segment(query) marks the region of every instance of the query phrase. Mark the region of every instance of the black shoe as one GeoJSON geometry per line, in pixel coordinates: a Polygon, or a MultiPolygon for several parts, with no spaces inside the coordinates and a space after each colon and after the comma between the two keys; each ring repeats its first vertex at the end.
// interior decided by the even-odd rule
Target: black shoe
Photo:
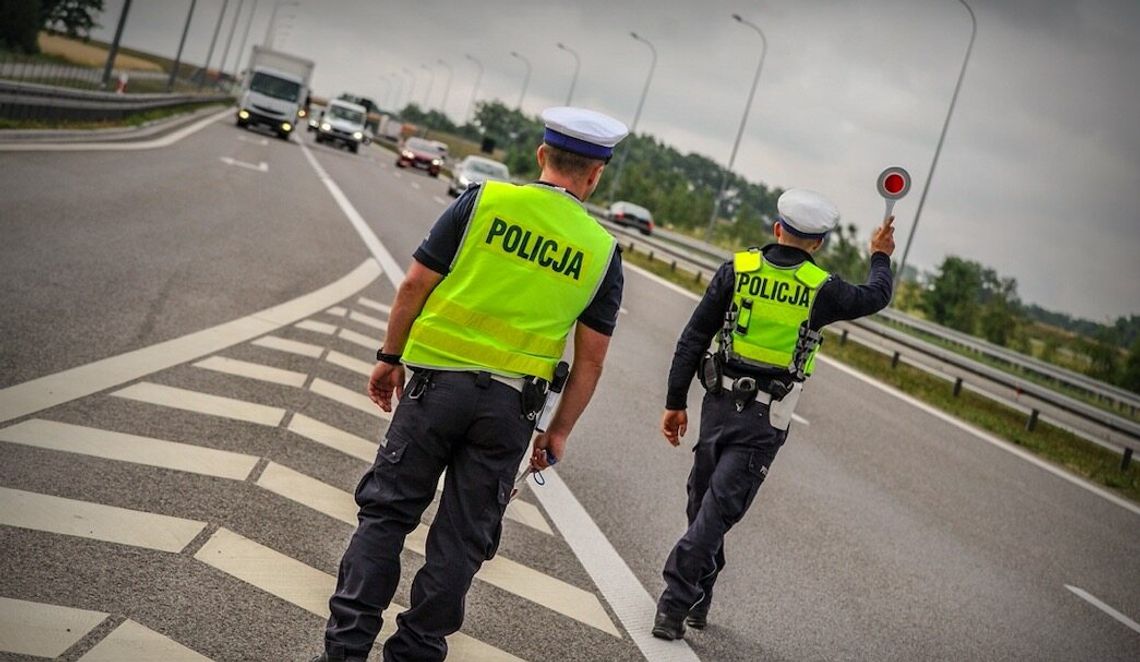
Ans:
{"type": "Polygon", "coordinates": [[[702,630],[708,625],[707,612],[690,611],[685,619],[685,624],[697,630],[702,630]]]}
{"type": "Polygon", "coordinates": [[[684,616],[680,615],[672,615],[660,612],[655,616],[654,626],[652,630],[652,635],[657,638],[668,640],[677,640],[683,638],[685,629],[684,616]]]}

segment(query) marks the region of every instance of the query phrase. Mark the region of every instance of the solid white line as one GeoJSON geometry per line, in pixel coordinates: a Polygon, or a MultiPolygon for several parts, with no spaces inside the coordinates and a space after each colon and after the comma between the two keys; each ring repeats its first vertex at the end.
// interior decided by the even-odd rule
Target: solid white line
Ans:
{"type": "Polygon", "coordinates": [[[363,438],[311,418],[299,413],[295,413],[288,426],[289,430],[310,440],[364,461],[371,464],[376,458],[378,445],[363,438]]]}
{"type": "Polygon", "coordinates": [[[378,262],[381,268],[388,276],[394,287],[398,287],[400,282],[403,278],[403,272],[398,263],[381,243],[367,223],[351,203],[339,187],[326,172],[313,155],[307,146],[302,143],[301,150],[320,179],[350,222],[358,232],[366,246],[378,262]]]}
{"type": "Polygon", "coordinates": [[[186,547],[205,527],[206,523],[157,514],[0,487],[0,524],[10,526],[176,553],[186,547]]]}
{"type": "Polygon", "coordinates": [[[387,322],[363,313],[352,311],[349,315],[349,319],[351,320],[382,331],[386,332],[388,327],[387,322]]]}
{"type": "Polygon", "coordinates": [[[0,597],[0,651],[45,658],[58,658],[109,616],[105,613],[35,602],[0,597]]]}
{"type": "Polygon", "coordinates": [[[1140,624],[1134,621],[1081,588],[1065,584],[1067,589],[1134,631],[1140,634],[1140,624]]]}
{"type": "Polygon", "coordinates": [[[385,420],[391,420],[392,414],[383,411],[365,394],[345,388],[317,377],[309,387],[310,391],[363,412],[385,420]]]}
{"type": "Polygon", "coordinates": [[[342,327],[336,336],[338,337],[373,351],[380,346],[381,341],[370,336],[359,333],[342,327]]]}
{"type": "Polygon", "coordinates": [[[233,375],[255,379],[272,383],[302,388],[307,378],[306,374],[245,361],[218,356],[213,356],[193,364],[196,367],[233,375]]]}
{"type": "Polygon", "coordinates": [[[242,481],[251,472],[258,461],[255,456],[134,435],[39,419],[32,419],[0,430],[0,441],[169,469],[242,481]]]}
{"type": "Polygon", "coordinates": [[[133,151],[154,149],[169,146],[199,131],[214,122],[233,113],[232,109],[227,109],[209,116],[190,125],[159,138],[147,141],[95,143],[49,143],[27,144],[0,144],[0,151],[21,151],[25,152],[44,151],[133,151]]]}
{"type": "Polygon", "coordinates": [[[297,328],[327,335],[334,335],[338,327],[332,324],[307,319],[296,323],[294,326],[297,328]]]}
{"type": "Polygon", "coordinates": [[[325,311],[325,312],[331,315],[336,316],[343,317],[347,315],[347,308],[340,306],[334,306],[325,311]]]}
{"type": "MultiPolygon", "coordinates": [[[[329,617],[328,600],[335,588],[336,578],[226,529],[222,528],[215,533],[195,556],[199,560],[257,588],[293,604],[323,619],[329,617]]],[[[523,662],[518,658],[460,632],[448,637],[449,655],[458,660],[470,660],[474,662],[523,662]]],[[[378,639],[384,640],[395,631],[395,614],[405,610],[403,606],[393,603],[385,612],[384,625],[378,639]]]]}
{"type": "Polygon", "coordinates": [[[121,624],[88,652],[79,658],[79,662],[151,662],[160,660],[164,662],[210,662],[210,659],[159,633],[131,620],[127,620],[121,624]]]}
{"type": "MultiPolygon", "coordinates": [[[[620,633],[614,626],[595,595],[503,557],[497,556],[482,565],[477,578],[499,588],[620,638],[620,633]]],[[[353,526],[357,524],[357,508],[352,494],[334,487],[284,466],[270,462],[257,482],[258,486],[353,526]]],[[[427,526],[422,524],[406,537],[405,549],[423,556],[426,550],[427,526]]]]}
{"type": "Polygon", "coordinates": [[[684,640],[668,642],[654,638],[651,633],[657,604],[629,568],[613,546],[554,470],[544,472],[546,483],[543,489],[533,491],[549,515],[645,658],[653,662],[694,662],[699,659],[684,640]]]}
{"type": "Polygon", "coordinates": [[[325,350],[322,347],[315,345],[298,341],[282,338],[275,336],[267,336],[253,340],[251,344],[285,352],[313,358],[319,358],[325,350]]]}
{"type": "Polygon", "coordinates": [[[0,422],[23,416],[131,381],[151,373],[212,354],[231,346],[258,337],[320,311],[332,304],[356,293],[375,280],[380,273],[378,264],[370,258],[342,279],[309,294],[233,321],[167,341],[36,379],[0,390],[0,422]]]}
{"type": "Polygon", "coordinates": [[[391,311],[390,306],[366,297],[359,297],[357,300],[359,304],[371,308],[384,314],[389,315],[391,311]]]}
{"type": "Polygon", "coordinates": [[[1140,515],[1140,506],[1105,490],[1045,461],[1025,450],[920,401],[890,386],[877,381],[866,375],[850,367],[821,355],[817,359],[867,383],[895,397],[980,439],[1014,455],[1072,484],[1082,488],[1128,510],[1133,513],[1140,515]]]}
{"type": "Polygon", "coordinates": [[[359,360],[339,352],[330,350],[324,359],[333,364],[352,371],[366,377],[370,377],[375,364],[359,360]]]}
{"type": "Polygon", "coordinates": [[[284,409],[173,387],[147,382],[142,382],[112,393],[111,395],[156,405],[180,409],[197,413],[228,418],[273,427],[278,425],[287,413],[284,409]]]}

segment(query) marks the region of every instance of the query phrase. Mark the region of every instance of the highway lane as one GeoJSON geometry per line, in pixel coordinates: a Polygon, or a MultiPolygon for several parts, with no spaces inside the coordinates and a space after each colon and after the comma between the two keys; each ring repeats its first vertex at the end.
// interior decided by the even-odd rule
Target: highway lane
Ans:
{"type": "MultiPolygon", "coordinates": [[[[1136,515],[825,364],[800,409],[811,426],[796,425],[751,516],[730,536],[730,550],[736,550],[714,613],[718,625],[690,639],[705,659],[789,659],[848,658],[1128,659],[1140,651],[1138,635],[1075,597],[1064,585],[1079,585],[1127,614],[1140,614],[1135,578],[1140,577],[1140,543],[1136,515]]],[[[683,486],[690,454],[667,449],[655,431],[672,344],[693,302],[627,270],[626,308],[599,394],[559,471],[646,587],[655,594],[660,588],[659,570],[673,538],[683,527],[683,486]]],[[[388,232],[393,254],[407,256],[430,222],[432,189],[409,189],[407,181],[326,165],[354,200],[386,199],[399,193],[419,199],[427,218],[404,220],[420,230],[372,224],[378,233],[388,232]]]]}
{"type": "MultiPolygon", "coordinates": [[[[1139,635],[1064,589],[1065,582],[1081,587],[1134,619],[1139,615],[1136,516],[833,368],[822,367],[800,409],[810,426],[796,426],[750,516],[729,537],[730,558],[709,631],[688,638],[703,659],[1133,659],[1139,635]]],[[[628,270],[625,309],[602,387],[558,472],[644,585],[654,596],[660,589],[659,567],[683,524],[683,485],[691,454],[665,445],[655,431],[672,344],[692,305],[691,300],[628,270]]],[[[249,591],[213,570],[147,551],[127,556],[100,543],[60,544],[57,534],[0,527],[7,577],[20,577],[0,594],[132,615],[217,659],[271,659],[269,652],[296,652],[320,630],[313,615],[249,591]],[[236,635],[213,640],[202,633],[236,630],[273,642],[261,650],[236,635]],[[66,582],[59,578],[77,550],[92,558],[66,582]],[[173,622],[171,607],[192,614],[193,628],[173,622]],[[145,599],[127,597],[116,585],[130,587],[145,599]],[[274,614],[271,630],[258,616],[274,614]]],[[[155,472],[102,459],[77,462],[72,455],[4,444],[1,486],[209,520],[331,573],[347,527],[252,486],[155,472]]],[[[51,410],[50,418],[244,452],[283,464],[350,492],[362,461],[308,445],[278,430],[176,412],[100,395],[51,410]]],[[[357,156],[315,145],[311,151],[403,265],[443,204],[445,184],[405,170],[396,178],[390,153],[376,148],[357,156]]],[[[470,605],[469,634],[528,659],[634,659],[632,647],[477,581],[470,605]],[[520,631],[538,619],[550,640],[537,643],[520,631]]],[[[188,151],[205,170],[210,151],[291,171],[285,206],[320,205],[319,231],[343,240],[350,257],[339,263],[327,245],[311,259],[331,265],[311,289],[344,275],[364,258],[359,242],[294,145],[246,143],[246,133],[218,124],[170,150],[176,156],[188,151]]],[[[279,386],[267,389],[191,366],[177,366],[148,381],[296,409],[368,438],[377,428],[367,416],[279,386]]],[[[560,539],[513,525],[502,552],[505,557],[585,589],[592,583],[560,539]]],[[[360,378],[303,357],[280,358],[265,348],[243,344],[225,355],[298,371],[350,388],[360,378]]],[[[286,328],[277,334],[364,357],[367,351],[309,329],[286,328]]],[[[261,261],[244,253],[204,267],[254,279],[261,261]]],[[[287,298],[244,294],[229,319],[287,298]]],[[[37,356],[20,354],[21,367],[34,377],[53,371],[37,356]]],[[[222,203],[238,224],[251,202],[238,195],[222,203]]],[[[91,312],[82,325],[98,333],[113,315],[105,309],[91,312]]],[[[58,201],[29,194],[23,205],[51,212],[58,201]]],[[[67,172],[74,156],[52,155],[47,172],[67,172]]],[[[170,335],[207,326],[202,319],[171,323],[170,335]]],[[[390,288],[378,280],[365,291],[376,300],[390,300],[390,288]]],[[[367,331],[324,313],[312,319],[367,331]]],[[[282,242],[279,261],[305,242],[282,242]]],[[[207,233],[195,236],[208,246],[225,238],[207,233]]],[[[98,343],[93,359],[114,353],[98,343]]],[[[164,202],[151,198],[147,206],[166,210],[164,202]]],[[[3,324],[23,324],[6,312],[3,324]]]]}

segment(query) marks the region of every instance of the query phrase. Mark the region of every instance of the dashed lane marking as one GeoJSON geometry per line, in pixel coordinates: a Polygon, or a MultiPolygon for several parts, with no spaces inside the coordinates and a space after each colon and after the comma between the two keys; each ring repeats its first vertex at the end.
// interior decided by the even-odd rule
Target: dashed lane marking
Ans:
{"type": "Polygon", "coordinates": [[[170,407],[198,413],[223,417],[273,427],[278,426],[286,414],[285,409],[148,382],[142,382],[112,393],[111,395],[156,405],[170,407]]]}
{"type": "MultiPolygon", "coordinates": [[[[195,555],[197,559],[223,572],[299,607],[321,618],[329,617],[328,599],[335,589],[335,577],[223,528],[217,531],[195,555]]],[[[521,662],[521,659],[460,632],[448,637],[449,654],[457,659],[475,662],[521,662]]],[[[378,638],[385,639],[395,631],[395,614],[405,610],[403,606],[393,603],[385,613],[384,626],[378,638]]]]}
{"type": "Polygon", "coordinates": [[[376,260],[369,259],[343,278],[314,292],[236,320],[174,339],[29,381],[0,390],[0,422],[23,416],[132,381],[154,372],[204,357],[232,346],[264,335],[316,313],[356,293],[374,281],[381,272],[376,260]]]}
{"type": "Polygon", "coordinates": [[[381,410],[369,397],[365,395],[317,377],[309,387],[310,391],[378,418],[390,421],[393,414],[381,410]]]}
{"type": "Polygon", "coordinates": [[[174,553],[181,552],[207,525],[202,522],[31,492],[0,487],[0,524],[15,527],[60,534],[174,553]]]}
{"type": "Polygon", "coordinates": [[[70,648],[108,617],[107,613],[14,599],[0,596],[0,651],[44,658],[57,658],[70,648]]]}
{"type": "Polygon", "coordinates": [[[391,314],[391,307],[385,304],[366,297],[360,297],[356,300],[359,304],[387,315],[391,314]]]}
{"type": "Polygon", "coordinates": [[[167,637],[131,620],[126,620],[83,656],[77,662],[139,662],[160,660],[164,662],[210,662],[210,659],[190,649],[167,637]]]}
{"type": "Polygon", "coordinates": [[[349,329],[341,328],[337,334],[338,337],[373,351],[380,346],[380,341],[372,337],[353,331],[349,329]]]}
{"type": "Polygon", "coordinates": [[[365,377],[370,377],[374,364],[365,361],[359,360],[339,352],[330,350],[324,359],[333,364],[352,371],[365,377]]]}
{"type": "Polygon", "coordinates": [[[76,453],[108,459],[236,480],[242,480],[249,475],[258,461],[254,456],[129,434],[46,420],[32,419],[0,430],[0,441],[59,451],[76,453]]]}
{"type": "Polygon", "coordinates": [[[332,324],[307,319],[296,323],[294,327],[301,329],[329,335],[334,335],[338,327],[332,324]]]}
{"type": "Polygon", "coordinates": [[[192,365],[197,367],[227,374],[245,377],[267,382],[296,387],[303,387],[307,379],[307,374],[271,367],[256,363],[218,356],[213,356],[192,365]]]}
{"type": "Polygon", "coordinates": [[[264,337],[253,340],[251,344],[280,351],[318,359],[324,352],[324,348],[308,343],[282,338],[275,336],[264,336],[264,337]]]}
{"type": "Polygon", "coordinates": [[[385,332],[386,332],[388,327],[387,322],[363,313],[353,311],[349,313],[348,319],[385,332]]]}

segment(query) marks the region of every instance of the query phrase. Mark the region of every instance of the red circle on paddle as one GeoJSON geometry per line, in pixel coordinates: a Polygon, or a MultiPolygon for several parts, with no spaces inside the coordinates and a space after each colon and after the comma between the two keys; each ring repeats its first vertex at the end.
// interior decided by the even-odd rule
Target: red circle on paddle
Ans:
{"type": "Polygon", "coordinates": [[[897,200],[902,198],[908,193],[911,183],[911,179],[908,172],[902,167],[895,166],[885,169],[880,175],[877,182],[877,187],[881,196],[889,200],[897,200]]]}

